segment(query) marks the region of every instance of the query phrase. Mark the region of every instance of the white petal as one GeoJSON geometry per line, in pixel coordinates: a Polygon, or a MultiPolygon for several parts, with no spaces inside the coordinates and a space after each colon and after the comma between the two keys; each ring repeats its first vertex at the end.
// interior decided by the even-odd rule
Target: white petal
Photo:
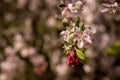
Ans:
{"type": "Polygon", "coordinates": [[[69,42],[70,41],[69,36],[64,36],[64,41],[69,42]]]}
{"type": "Polygon", "coordinates": [[[61,13],[62,16],[65,16],[65,11],[64,9],[61,13]]]}
{"type": "Polygon", "coordinates": [[[68,4],[68,7],[70,10],[73,9],[73,4],[68,4]]]}
{"type": "Polygon", "coordinates": [[[66,31],[63,31],[59,34],[61,35],[65,35],[66,33],[66,31]]]}
{"type": "Polygon", "coordinates": [[[110,10],[107,8],[105,8],[99,11],[103,12],[102,13],[108,12],[110,10]]]}
{"type": "Polygon", "coordinates": [[[79,41],[77,44],[78,49],[79,48],[83,48],[84,44],[84,42],[83,41],[79,41]]]}
{"type": "Polygon", "coordinates": [[[75,32],[75,28],[74,26],[71,30],[71,32],[75,32]]]}
{"type": "Polygon", "coordinates": [[[81,5],[84,4],[80,1],[77,1],[76,4],[77,5],[81,5]]]}
{"type": "Polygon", "coordinates": [[[92,43],[90,35],[89,37],[88,35],[85,39],[88,43],[92,43]]]}
{"type": "Polygon", "coordinates": [[[96,32],[96,30],[93,26],[92,28],[92,34],[95,34],[96,32]]]}
{"type": "Polygon", "coordinates": [[[116,2],[111,6],[116,7],[118,7],[118,3],[116,2]]]}
{"type": "Polygon", "coordinates": [[[81,1],[77,1],[76,4],[76,8],[80,9],[79,8],[82,6],[83,3],[81,1]]]}

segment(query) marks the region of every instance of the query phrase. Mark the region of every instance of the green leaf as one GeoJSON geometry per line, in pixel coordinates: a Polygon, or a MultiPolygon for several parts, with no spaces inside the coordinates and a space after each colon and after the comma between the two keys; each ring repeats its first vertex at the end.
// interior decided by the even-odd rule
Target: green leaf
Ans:
{"type": "Polygon", "coordinates": [[[116,41],[113,45],[114,48],[120,48],[120,41],[116,41]]]}
{"type": "Polygon", "coordinates": [[[66,6],[63,2],[62,5],[61,3],[58,7],[62,8],[66,6]]]}
{"type": "Polygon", "coordinates": [[[69,54],[69,51],[65,50],[64,49],[64,54],[67,55],[69,54]]]}
{"type": "Polygon", "coordinates": [[[85,55],[84,54],[81,50],[77,49],[75,49],[76,51],[76,56],[80,59],[84,60],[85,59],[85,55]]]}
{"type": "Polygon", "coordinates": [[[77,17],[75,20],[75,26],[79,27],[80,19],[80,17],[77,17]]]}
{"type": "Polygon", "coordinates": [[[80,27],[83,32],[85,29],[85,28],[84,24],[80,27]]]}
{"type": "Polygon", "coordinates": [[[120,58],[120,41],[115,41],[111,46],[105,49],[105,53],[106,53],[113,56],[117,58],[120,58]]]}
{"type": "Polygon", "coordinates": [[[69,46],[71,44],[65,41],[63,43],[65,46],[69,46]]]}
{"type": "Polygon", "coordinates": [[[68,20],[65,18],[62,20],[62,25],[65,27],[69,26],[68,20]]]}
{"type": "Polygon", "coordinates": [[[74,39],[72,36],[70,39],[70,43],[72,43],[73,45],[74,39]]]}
{"type": "Polygon", "coordinates": [[[114,50],[111,48],[106,48],[105,51],[107,54],[112,54],[113,55],[114,54],[114,50]]]}
{"type": "Polygon", "coordinates": [[[69,33],[70,35],[74,33],[75,32],[71,32],[69,33]]]}

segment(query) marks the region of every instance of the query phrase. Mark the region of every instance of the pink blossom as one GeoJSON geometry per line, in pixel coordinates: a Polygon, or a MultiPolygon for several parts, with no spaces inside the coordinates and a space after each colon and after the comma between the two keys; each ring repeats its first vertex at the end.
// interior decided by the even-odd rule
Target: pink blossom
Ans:
{"type": "Polygon", "coordinates": [[[73,41],[77,46],[79,49],[84,48],[91,45],[92,43],[92,41],[94,37],[94,35],[96,31],[95,29],[86,25],[85,26],[85,30],[83,31],[78,27],[69,28],[69,27],[65,30],[67,31],[62,31],[61,34],[63,38],[63,40],[69,43],[71,43],[70,40],[73,39],[73,41]]]}
{"type": "Polygon", "coordinates": [[[63,15],[61,16],[67,17],[71,17],[72,16],[69,9],[67,8],[69,7],[65,7],[61,14],[63,15]]]}
{"type": "Polygon", "coordinates": [[[75,0],[71,1],[68,1],[67,6],[63,9],[62,13],[61,13],[63,17],[77,17],[78,15],[78,14],[82,8],[83,6],[83,2],[79,0],[80,1],[76,1],[75,0]]]}
{"type": "Polygon", "coordinates": [[[118,8],[119,6],[117,2],[113,2],[115,3],[103,3],[102,6],[103,4],[103,9],[100,11],[104,13],[105,12],[115,13],[120,10],[118,8]]]}
{"type": "Polygon", "coordinates": [[[67,42],[71,41],[70,40],[70,35],[69,37],[70,31],[66,30],[67,31],[63,31],[60,33],[63,37],[63,40],[67,42]]]}
{"type": "Polygon", "coordinates": [[[70,3],[69,2],[68,7],[72,14],[78,13],[79,9],[82,9],[83,3],[82,1],[78,1],[74,3],[70,3]]]}
{"type": "Polygon", "coordinates": [[[80,49],[91,45],[92,44],[92,40],[94,35],[96,31],[95,29],[86,25],[85,26],[85,30],[82,34],[81,32],[81,36],[80,34],[76,39],[77,43],[77,47],[80,49]]]}

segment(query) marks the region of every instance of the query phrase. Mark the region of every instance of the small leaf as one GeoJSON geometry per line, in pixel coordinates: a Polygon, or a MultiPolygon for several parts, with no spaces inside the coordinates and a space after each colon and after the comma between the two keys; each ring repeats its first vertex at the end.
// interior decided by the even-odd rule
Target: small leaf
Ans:
{"type": "Polygon", "coordinates": [[[69,46],[71,44],[65,41],[63,43],[65,46],[69,46]]]}
{"type": "Polygon", "coordinates": [[[64,3],[62,5],[61,3],[58,7],[62,8],[66,6],[64,3]]]}
{"type": "Polygon", "coordinates": [[[70,35],[74,33],[75,32],[71,32],[69,33],[70,35]]]}
{"type": "Polygon", "coordinates": [[[85,55],[84,54],[81,50],[77,49],[75,49],[76,51],[76,56],[80,59],[84,60],[85,59],[85,55]]]}
{"type": "Polygon", "coordinates": [[[81,30],[84,31],[85,29],[84,23],[81,27],[81,30]]]}
{"type": "Polygon", "coordinates": [[[65,18],[62,20],[62,25],[65,27],[69,26],[68,20],[65,18]]]}
{"type": "Polygon", "coordinates": [[[80,17],[79,17],[75,19],[75,26],[79,27],[80,19],[80,17]]]}
{"type": "Polygon", "coordinates": [[[64,54],[67,55],[69,54],[69,51],[64,50],[64,54]]]}
{"type": "Polygon", "coordinates": [[[113,47],[118,48],[120,47],[120,41],[116,41],[113,45],[113,47]]]}
{"type": "Polygon", "coordinates": [[[72,36],[70,39],[70,43],[74,44],[72,43],[74,43],[74,38],[72,36]]]}
{"type": "Polygon", "coordinates": [[[113,55],[114,54],[114,50],[111,48],[106,48],[105,51],[107,54],[112,54],[113,55]]]}

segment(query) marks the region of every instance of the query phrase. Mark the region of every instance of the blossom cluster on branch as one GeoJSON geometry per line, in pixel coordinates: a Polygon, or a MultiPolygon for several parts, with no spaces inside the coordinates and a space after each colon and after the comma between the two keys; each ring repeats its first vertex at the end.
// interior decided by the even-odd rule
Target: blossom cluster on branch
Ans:
{"type": "Polygon", "coordinates": [[[102,4],[104,8],[100,11],[103,12],[115,13],[119,13],[120,11],[120,5],[119,4],[120,1],[118,0],[119,2],[117,2],[114,0],[113,1],[108,3],[104,3],[102,4]]]}
{"type": "Polygon", "coordinates": [[[70,65],[74,66],[78,65],[79,61],[78,58],[84,60],[85,58],[85,56],[83,52],[83,49],[91,45],[94,37],[95,32],[96,32],[95,28],[85,24],[85,22],[84,24],[81,18],[83,18],[80,15],[83,10],[84,10],[84,6],[85,2],[81,0],[63,0],[59,6],[62,9],[61,14],[63,18],[62,22],[63,26],[67,29],[64,31],[63,31],[60,33],[62,37],[63,43],[64,52],[67,56],[68,54],[68,59],[67,64],[70,65]]]}

